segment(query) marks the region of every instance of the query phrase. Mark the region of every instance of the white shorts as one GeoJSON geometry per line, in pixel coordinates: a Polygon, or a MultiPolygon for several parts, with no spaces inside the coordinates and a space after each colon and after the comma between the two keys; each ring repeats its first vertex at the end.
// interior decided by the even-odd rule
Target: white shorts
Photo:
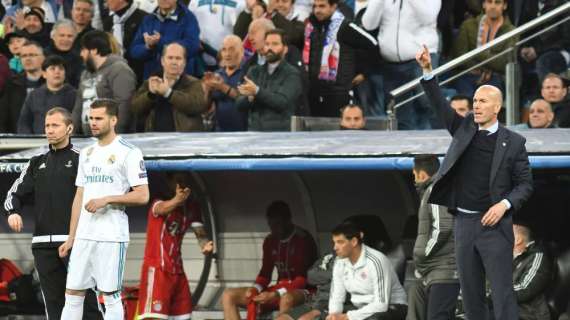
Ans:
{"type": "Polygon", "coordinates": [[[80,239],[75,239],[70,257],[66,286],[67,289],[76,290],[84,290],[96,287],[98,291],[109,293],[121,290],[128,244],[127,242],[103,242],[80,239]]]}

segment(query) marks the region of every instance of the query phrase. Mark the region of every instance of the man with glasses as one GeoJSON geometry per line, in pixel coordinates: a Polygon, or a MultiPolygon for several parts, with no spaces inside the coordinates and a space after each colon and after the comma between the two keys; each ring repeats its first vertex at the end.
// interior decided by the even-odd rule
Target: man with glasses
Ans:
{"type": "Polygon", "coordinates": [[[44,55],[42,47],[38,43],[29,41],[20,48],[20,56],[24,71],[11,77],[7,82],[4,89],[4,93],[0,100],[0,133],[16,133],[17,129],[17,124],[24,101],[29,93],[40,86],[43,82],[42,77],[42,71],[41,67],[44,60],[44,55]]]}

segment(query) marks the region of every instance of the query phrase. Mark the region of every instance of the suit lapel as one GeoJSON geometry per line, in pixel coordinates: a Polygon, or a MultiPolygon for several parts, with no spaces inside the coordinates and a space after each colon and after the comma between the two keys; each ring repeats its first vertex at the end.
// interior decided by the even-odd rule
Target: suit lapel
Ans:
{"type": "Polygon", "coordinates": [[[508,147],[508,142],[509,138],[507,130],[500,125],[499,127],[497,140],[493,157],[489,183],[492,185],[496,176],[496,174],[502,161],[508,147]]]}

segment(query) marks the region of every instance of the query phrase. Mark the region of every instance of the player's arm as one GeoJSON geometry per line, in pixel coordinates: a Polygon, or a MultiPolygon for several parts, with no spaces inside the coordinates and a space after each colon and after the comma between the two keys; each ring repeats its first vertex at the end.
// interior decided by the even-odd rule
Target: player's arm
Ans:
{"type": "Polygon", "coordinates": [[[108,205],[127,206],[138,206],[147,204],[149,200],[149,190],[147,184],[142,184],[144,185],[133,186],[131,191],[123,195],[108,196],[96,199],[91,200],[85,205],[85,209],[89,212],[94,213],[98,210],[108,205]]]}
{"type": "Polygon", "coordinates": [[[212,253],[214,248],[212,239],[211,241],[208,234],[203,224],[199,223],[193,223],[192,225],[192,229],[198,241],[198,243],[200,247],[203,254],[208,254],[212,253]]]}
{"type": "Polygon", "coordinates": [[[156,216],[161,216],[170,214],[174,209],[183,205],[189,196],[191,192],[190,188],[183,188],[177,183],[174,197],[168,200],[156,202],[152,209],[152,213],[156,216]]]}
{"type": "Polygon", "coordinates": [[[68,238],[59,248],[59,253],[60,257],[66,257],[73,245],[80,215],[83,198],[84,187],[76,187],[76,191],[72,206],[71,216],[70,223],[70,230],[68,238]]]}

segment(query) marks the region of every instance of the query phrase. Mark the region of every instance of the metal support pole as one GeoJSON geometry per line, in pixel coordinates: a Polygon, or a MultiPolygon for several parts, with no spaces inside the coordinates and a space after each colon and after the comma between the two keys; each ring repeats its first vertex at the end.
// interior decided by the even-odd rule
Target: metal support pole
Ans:
{"type": "Polygon", "coordinates": [[[519,99],[520,91],[520,85],[519,68],[515,60],[511,59],[510,63],[507,63],[505,71],[506,79],[506,88],[505,92],[506,100],[506,122],[508,126],[516,124],[520,122],[520,103],[519,99]]]}

